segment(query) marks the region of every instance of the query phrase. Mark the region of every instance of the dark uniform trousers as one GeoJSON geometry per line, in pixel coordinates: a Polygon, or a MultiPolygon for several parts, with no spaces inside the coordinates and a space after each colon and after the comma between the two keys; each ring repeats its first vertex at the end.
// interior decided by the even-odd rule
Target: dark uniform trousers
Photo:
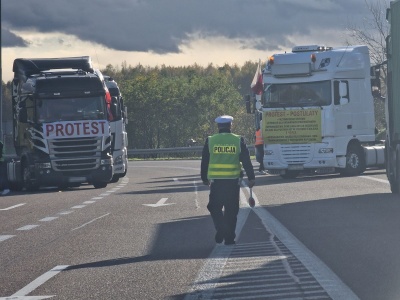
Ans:
{"type": "Polygon", "coordinates": [[[209,202],[207,206],[213,220],[217,233],[218,234],[223,236],[226,241],[234,241],[236,236],[235,231],[237,220],[237,216],[239,209],[239,194],[240,190],[239,179],[216,179],[211,182],[209,198],[209,202]],[[224,213],[222,210],[224,207],[224,213]]]}

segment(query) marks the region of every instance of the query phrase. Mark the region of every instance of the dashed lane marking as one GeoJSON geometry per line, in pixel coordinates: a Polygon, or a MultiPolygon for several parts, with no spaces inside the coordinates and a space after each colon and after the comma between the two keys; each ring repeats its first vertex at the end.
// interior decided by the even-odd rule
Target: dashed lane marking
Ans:
{"type": "Polygon", "coordinates": [[[0,235],[0,242],[4,241],[11,238],[15,236],[16,235],[0,235]]]}
{"type": "Polygon", "coordinates": [[[47,222],[52,221],[58,218],[59,217],[48,217],[44,218],[38,221],[47,222]]]}
{"type": "Polygon", "coordinates": [[[9,297],[4,297],[0,298],[0,300],[10,300],[15,299],[22,300],[27,299],[34,300],[45,299],[53,297],[55,295],[49,296],[25,296],[27,295],[33,291],[38,287],[56,275],[64,270],[70,266],[67,265],[61,265],[55,267],[49,271],[45,273],[36,279],[26,286],[9,297]]]}
{"type": "Polygon", "coordinates": [[[21,227],[15,230],[24,231],[25,231],[33,229],[39,226],[40,225],[28,225],[21,227]]]}
{"type": "Polygon", "coordinates": [[[19,203],[21,204],[14,205],[6,208],[0,209],[0,211],[5,211],[9,210],[22,206],[26,204],[27,203],[19,203]]]}

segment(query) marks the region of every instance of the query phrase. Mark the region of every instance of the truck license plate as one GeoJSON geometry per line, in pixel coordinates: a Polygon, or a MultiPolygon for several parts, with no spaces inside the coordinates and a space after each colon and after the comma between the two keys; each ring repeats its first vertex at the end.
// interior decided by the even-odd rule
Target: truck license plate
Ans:
{"type": "Polygon", "coordinates": [[[292,165],[288,165],[288,170],[302,170],[304,169],[303,165],[299,164],[294,164],[292,165]]]}
{"type": "Polygon", "coordinates": [[[67,181],[74,183],[82,183],[86,181],[86,177],[72,177],[67,181]]]}

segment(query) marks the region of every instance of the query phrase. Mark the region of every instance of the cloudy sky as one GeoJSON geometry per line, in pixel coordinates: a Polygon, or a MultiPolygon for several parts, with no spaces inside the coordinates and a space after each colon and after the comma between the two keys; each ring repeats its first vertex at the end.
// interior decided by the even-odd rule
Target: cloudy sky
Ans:
{"type": "MultiPolygon", "coordinates": [[[[266,61],[269,55],[291,49],[295,45],[318,44],[329,46],[343,46],[349,37],[345,29],[351,24],[362,24],[362,19],[370,16],[365,0],[1,0],[2,76],[4,82],[12,79],[12,63],[15,58],[90,56],[96,68],[103,68],[109,64],[118,67],[123,63],[133,66],[140,64],[147,66],[165,65],[176,66],[198,64],[206,67],[210,62],[219,67],[226,63],[242,65],[246,61],[266,61]]],[[[366,0],[371,2],[380,0],[366,0]]]]}

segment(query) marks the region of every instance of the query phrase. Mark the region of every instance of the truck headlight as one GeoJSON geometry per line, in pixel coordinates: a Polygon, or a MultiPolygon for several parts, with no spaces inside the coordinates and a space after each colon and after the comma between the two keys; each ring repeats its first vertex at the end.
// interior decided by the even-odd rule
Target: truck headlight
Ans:
{"type": "Polygon", "coordinates": [[[49,162],[45,163],[35,163],[35,167],[38,169],[47,169],[51,168],[51,163],[49,162]]]}
{"type": "Polygon", "coordinates": [[[100,162],[101,165],[111,165],[112,163],[112,159],[110,158],[108,159],[101,159],[100,162]]]}
{"type": "Polygon", "coordinates": [[[123,163],[122,155],[118,155],[115,159],[114,161],[114,165],[124,164],[123,163]]]}
{"type": "Polygon", "coordinates": [[[320,153],[326,154],[329,153],[333,153],[333,148],[321,148],[317,151],[320,153]]]}

